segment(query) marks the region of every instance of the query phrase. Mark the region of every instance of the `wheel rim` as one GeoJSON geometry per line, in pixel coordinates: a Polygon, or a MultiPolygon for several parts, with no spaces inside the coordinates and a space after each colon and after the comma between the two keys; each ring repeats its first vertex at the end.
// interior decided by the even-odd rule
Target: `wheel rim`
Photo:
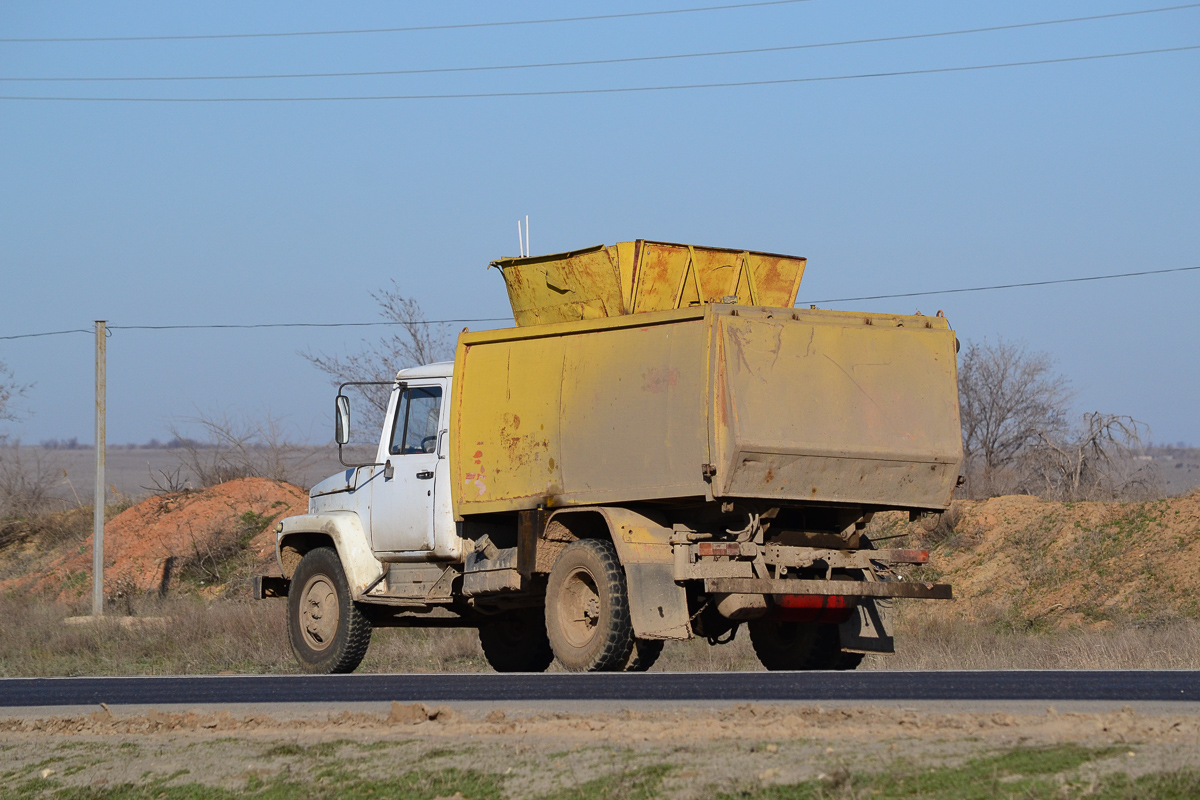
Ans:
{"type": "Polygon", "coordinates": [[[323,650],[329,647],[337,631],[339,615],[339,603],[336,590],[331,581],[324,575],[313,575],[304,586],[301,597],[301,631],[306,644],[314,650],[323,650]]]}
{"type": "Polygon", "coordinates": [[[566,577],[557,598],[559,624],[563,636],[572,647],[581,648],[585,647],[595,638],[600,618],[600,596],[594,576],[585,568],[577,568],[566,577]]]}

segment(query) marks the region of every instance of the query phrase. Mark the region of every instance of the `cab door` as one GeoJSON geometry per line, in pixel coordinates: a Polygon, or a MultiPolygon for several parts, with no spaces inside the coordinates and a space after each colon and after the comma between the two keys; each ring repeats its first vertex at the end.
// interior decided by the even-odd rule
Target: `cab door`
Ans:
{"type": "Polygon", "coordinates": [[[383,470],[373,481],[371,523],[372,549],[381,557],[389,554],[419,558],[434,548],[434,531],[435,485],[438,479],[438,456],[439,432],[442,428],[444,381],[410,383],[400,392],[393,414],[383,470]]]}

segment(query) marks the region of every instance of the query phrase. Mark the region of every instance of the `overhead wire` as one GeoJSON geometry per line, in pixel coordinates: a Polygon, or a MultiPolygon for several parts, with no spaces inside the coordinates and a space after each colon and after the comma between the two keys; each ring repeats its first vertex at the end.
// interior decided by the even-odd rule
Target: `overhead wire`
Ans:
{"type": "MultiPolygon", "coordinates": [[[[1038,281],[1021,282],[983,286],[864,296],[800,301],[800,305],[891,299],[1047,286],[1186,272],[1200,270],[1200,265],[1193,266],[1038,281]]],[[[323,323],[304,322],[294,323],[203,324],[147,325],[126,325],[108,324],[107,330],[205,330],[283,328],[352,328],[403,325],[425,325],[491,322],[507,322],[511,317],[494,318],[466,318],[394,322],[390,321],[323,323]]],[[[92,329],[70,329],[56,331],[0,336],[0,340],[24,339],[78,333],[92,334],[92,329]]]]}
{"type": "Polygon", "coordinates": [[[1200,50],[1200,45],[1183,46],[1068,57],[961,66],[793,78],[630,87],[432,94],[267,97],[222,97],[210,98],[150,97],[109,97],[2,95],[0,100],[15,101],[144,103],[263,103],[395,101],[536,97],[657,92],[797,84],[968,72],[1031,66],[1071,63],[1200,50]]]}
{"type": "Polygon", "coordinates": [[[1185,267],[1131,272],[1114,274],[993,285],[985,286],[865,296],[800,301],[800,305],[809,304],[820,304],[889,299],[964,293],[1076,283],[1183,272],[1200,270],[1200,266],[1185,267]]]}
{"type": "Polygon", "coordinates": [[[1004,31],[1110,19],[1200,8],[1200,2],[1158,8],[982,27],[914,34],[755,48],[616,58],[519,64],[389,70],[229,75],[117,77],[110,76],[90,77],[0,77],[0,82],[191,82],[366,77],[499,71],[621,64],[797,51],[811,49],[917,40],[1004,31]]]}
{"type": "Polygon", "coordinates": [[[23,334],[0,336],[0,340],[14,340],[55,336],[76,333],[93,333],[93,330],[83,329],[70,329],[64,330],[43,332],[23,334]]]}
{"type": "Polygon", "coordinates": [[[499,318],[472,318],[429,320],[392,321],[337,323],[264,323],[242,324],[203,324],[155,325],[109,325],[110,330],[175,330],[198,329],[246,329],[269,328],[328,328],[371,327],[401,325],[421,325],[454,324],[507,321],[509,317],[499,318]]]}
{"type": "Polygon", "coordinates": [[[645,17],[663,16],[797,4],[813,0],[764,0],[755,2],[672,9],[538,19],[378,28],[232,34],[207,34],[89,37],[52,37],[0,38],[0,44],[29,43],[77,43],[167,41],[280,38],[379,34],[455,30],[597,21],[645,17]]]}

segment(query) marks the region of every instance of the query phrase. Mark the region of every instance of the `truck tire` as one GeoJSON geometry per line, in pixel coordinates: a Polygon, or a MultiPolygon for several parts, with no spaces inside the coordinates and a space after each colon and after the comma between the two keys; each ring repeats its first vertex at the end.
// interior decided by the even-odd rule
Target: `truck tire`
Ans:
{"type": "Polygon", "coordinates": [[[849,653],[841,651],[841,646],[838,626],[833,624],[818,624],[813,647],[809,659],[809,666],[804,669],[832,670],[843,671],[853,670],[860,665],[864,657],[862,653],[849,653]]]}
{"type": "Polygon", "coordinates": [[[302,558],[293,575],[288,600],[288,630],[293,652],[302,670],[314,674],[350,673],[359,665],[368,648],[372,631],[371,624],[354,602],[339,557],[332,547],[319,547],[310,551],[302,558]]]}
{"type": "Polygon", "coordinates": [[[545,613],[547,634],[555,657],[566,671],[622,671],[629,660],[634,642],[623,569],[612,542],[599,539],[581,539],[570,544],[562,550],[550,571],[547,584],[545,613]]]}
{"type": "Polygon", "coordinates": [[[640,639],[636,639],[624,671],[631,672],[646,672],[652,667],[662,653],[665,642],[661,640],[640,639]]]}
{"type": "Polygon", "coordinates": [[[543,609],[521,609],[504,612],[481,621],[479,628],[480,645],[490,666],[497,672],[544,672],[555,658],[547,636],[543,609]]]}
{"type": "Polygon", "coordinates": [[[768,618],[752,620],[747,623],[752,646],[761,664],[769,671],[797,670],[812,669],[809,665],[816,637],[817,624],[776,621],[768,618]]]}
{"type": "Polygon", "coordinates": [[[863,660],[862,654],[842,652],[837,625],[828,624],[788,622],[766,618],[747,622],[753,648],[762,665],[769,671],[798,670],[854,670],[863,660]]]}

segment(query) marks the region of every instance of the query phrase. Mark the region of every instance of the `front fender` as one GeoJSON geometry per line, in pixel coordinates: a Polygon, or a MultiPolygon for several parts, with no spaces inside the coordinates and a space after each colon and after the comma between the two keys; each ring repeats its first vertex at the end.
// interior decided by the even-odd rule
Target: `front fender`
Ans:
{"type": "Polygon", "coordinates": [[[303,554],[316,547],[332,545],[338,554],[354,599],[360,599],[366,589],[384,574],[386,566],[374,557],[370,543],[359,516],[354,511],[330,511],[330,512],[301,515],[285,518],[280,524],[277,535],[276,550],[277,559],[285,577],[291,578],[303,554]]]}

